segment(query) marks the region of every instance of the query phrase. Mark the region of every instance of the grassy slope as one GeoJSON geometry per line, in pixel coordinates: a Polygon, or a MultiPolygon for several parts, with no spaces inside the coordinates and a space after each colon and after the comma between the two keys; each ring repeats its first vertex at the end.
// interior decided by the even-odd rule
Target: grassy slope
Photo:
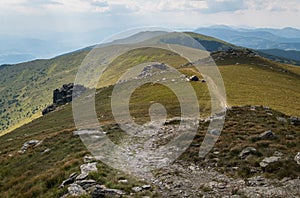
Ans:
{"type": "Polygon", "coordinates": [[[52,103],[52,91],[65,83],[73,82],[78,67],[83,59],[86,55],[88,51],[82,51],[73,53],[48,60],[39,60],[21,64],[3,67],[0,68],[0,72],[1,76],[0,81],[1,86],[0,91],[0,131],[6,131],[17,127],[41,115],[41,110],[48,104],[52,103]]]}
{"type": "MultiPolygon", "coordinates": [[[[34,121],[4,136],[0,137],[0,165],[0,197],[17,197],[21,195],[25,197],[43,196],[44,197],[57,197],[63,194],[67,190],[55,188],[70,174],[75,171],[79,171],[79,166],[82,162],[82,157],[88,152],[81,142],[79,138],[72,136],[72,132],[75,130],[72,118],[71,106],[69,104],[60,110],[49,114],[34,121]],[[20,156],[17,152],[25,141],[33,139],[44,140],[43,144],[37,148],[31,149],[25,154],[20,156]],[[45,154],[41,153],[47,148],[51,148],[50,153],[45,154]]],[[[229,103],[233,105],[254,104],[267,105],[291,115],[299,115],[299,100],[300,94],[299,90],[300,84],[300,80],[298,76],[290,73],[285,73],[266,67],[251,65],[231,65],[226,62],[226,66],[220,66],[220,70],[223,76],[228,95],[229,103]]],[[[166,105],[170,117],[179,115],[179,107],[176,98],[170,91],[159,85],[145,85],[133,94],[131,104],[132,115],[137,118],[139,122],[144,122],[149,120],[148,113],[148,109],[152,100],[166,105]],[[141,101],[141,97],[145,99],[141,101]]],[[[120,173],[119,175],[115,171],[100,163],[99,168],[99,175],[93,175],[93,177],[112,187],[117,185],[118,178],[128,178],[130,181],[129,185],[117,186],[123,189],[129,191],[130,187],[140,181],[120,173]]],[[[99,119],[104,123],[110,124],[113,120],[110,109],[110,98],[112,87],[107,87],[100,91],[96,98],[97,103],[96,107],[99,119]]],[[[199,83],[192,83],[197,91],[201,108],[204,112],[209,106],[209,99],[207,90],[205,84],[199,83]]],[[[269,128],[260,121],[257,129],[254,120],[248,126],[253,128],[244,131],[245,133],[253,131],[258,133],[269,128]]],[[[148,60],[141,58],[141,52],[134,52],[131,58],[138,60],[136,64],[148,60]]],[[[196,74],[194,68],[184,68],[180,70],[187,74],[196,74]]],[[[112,130],[110,136],[115,139],[119,138],[121,132],[112,130]]],[[[177,57],[178,65],[185,61],[177,57]]],[[[224,144],[232,137],[230,136],[224,139],[224,144]]],[[[164,55],[165,61],[167,63],[168,56],[164,55]]],[[[236,125],[239,127],[230,130],[239,130],[240,125],[236,125]]],[[[242,62],[241,60],[234,60],[233,63],[237,61],[242,62]]],[[[234,120],[231,122],[239,122],[239,120],[234,120]]],[[[121,56],[119,61],[124,61],[121,56]]],[[[263,60],[256,60],[258,63],[263,60]]],[[[296,137],[295,141],[299,141],[296,137]]]]}
{"type": "MultiPolygon", "coordinates": [[[[51,103],[52,90],[59,87],[63,84],[73,82],[76,72],[82,61],[91,48],[86,48],[86,49],[67,54],[48,60],[40,60],[9,66],[1,67],[0,70],[1,77],[0,82],[0,134],[3,134],[23,125],[40,116],[41,116],[41,111],[47,104],[51,103]]],[[[209,51],[213,51],[231,48],[235,48],[235,46],[220,40],[210,37],[193,33],[187,33],[200,42],[209,51]]],[[[175,56],[169,56],[167,53],[158,51],[150,52],[151,50],[147,51],[151,56],[151,58],[147,57],[143,54],[136,56],[134,60],[128,59],[125,61],[121,61],[116,64],[125,63],[138,63],[146,59],[151,60],[159,61],[163,60],[167,62],[168,59],[179,65],[181,61],[175,56]]],[[[138,40],[140,36],[144,38],[145,36],[150,38],[154,35],[159,36],[160,32],[153,33],[149,32],[144,32],[128,39],[138,40]]],[[[151,42],[160,42],[161,37],[153,38],[151,42]]],[[[115,75],[113,81],[119,76],[115,75]]],[[[115,74],[120,72],[111,71],[115,74]]],[[[107,73],[109,79],[111,74],[107,73]]]]}

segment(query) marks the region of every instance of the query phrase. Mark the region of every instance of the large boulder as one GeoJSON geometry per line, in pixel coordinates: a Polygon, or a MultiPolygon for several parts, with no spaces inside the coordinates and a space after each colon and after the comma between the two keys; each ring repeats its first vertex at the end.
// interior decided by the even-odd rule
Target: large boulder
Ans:
{"type": "Polygon", "coordinates": [[[57,106],[66,104],[72,101],[74,97],[75,98],[78,97],[88,89],[82,85],[75,85],[72,83],[68,83],[70,84],[65,84],[59,89],[55,89],[53,92],[53,104],[50,105],[45,108],[42,112],[43,115],[55,110],[57,107],[57,106]]]}

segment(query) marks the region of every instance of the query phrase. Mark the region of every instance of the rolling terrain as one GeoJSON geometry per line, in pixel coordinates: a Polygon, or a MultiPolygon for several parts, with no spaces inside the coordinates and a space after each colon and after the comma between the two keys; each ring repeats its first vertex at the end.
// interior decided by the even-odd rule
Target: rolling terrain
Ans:
{"type": "MultiPolygon", "coordinates": [[[[0,131],[3,133],[10,131],[40,116],[41,116],[41,110],[51,103],[52,91],[64,84],[74,82],[75,77],[77,70],[84,58],[90,51],[91,47],[47,60],[40,60],[14,65],[5,65],[0,68],[0,72],[3,77],[0,81],[1,82],[0,95],[0,113],[1,117],[0,122],[0,131]]],[[[187,33],[190,35],[203,45],[203,47],[210,52],[232,49],[242,49],[223,41],[210,37],[193,33],[187,33]]],[[[161,61],[172,58],[174,57],[164,53],[166,52],[161,53],[158,51],[152,55],[157,56],[157,61],[161,61]]],[[[127,58],[127,62],[133,62],[134,64],[141,63],[148,58],[145,56],[140,55],[133,61],[127,58]]],[[[165,38],[160,39],[158,36],[158,39],[153,38],[154,42],[173,42],[165,38]]],[[[119,72],[112,71],[112,73],[117,73],[119,72]]],[[[156,61],[155,57],[151,59],[156,61]]],[[[273,65],[277,63],[269,63],[273,65]]],[[[176,58],[173,60],[177,61],[176,58]]]]}
{"type": "MultiPolygon", "coordinates": [[[[254,53],[240,48],[216,39],[192,33],[192,37],[204,42],[203,47],[208,48],[222,75],[226,90],[228,107],[223,131],[215,147],[204,159],[198,157],[199,148],[210,122],[210,97],[206,82],[190,82],[198,98],[200,109],[200,120],[197,133],[188,149],[171,166],[153,171],[153,177],[146,175],[136,175],[116,170],[97,160],[98,172],[91,172],[86,179],[94,180],[98,184],[111,189],[118,189],[125,193],[124,197],[167,197],[232,196],[251,197],[256,193],[264,197],[275,195],[290,196],[300,196],[299,187],[299,166],[293,159],[299,150],[300,127],[291,121],[291,116],[300,116],[300,68],[273,62],[254,53]],[[266,158],[275,155],[282,156],[273,164],[264,168],[259,164],[266,158]],[[274,136],[261,138],[260,134],[270,130],[274,136]],[[242,156],[243,149],[252,147],[256,150],[242,156]],[[139,191],[135,191],[134,187],[150,185],[139,191]],[[259,176],[263,179],[254,179],[259,176]]],[[[44,116],[36,119],[0,137],[0,197],[60,197],[70,193],[69,184],[61,188],[58,187],[74,172],[79,173],[81,165],[87,163],[84,157],[90,154],[76,133],[72,112],[72,105],[68,104],[44,116]],[[39,144],[29,147],[23,153],[21,147],[30,140],[38,140],[39,144]]],[[[3,78],[1,84],[5,84],[0,93],[3,107],[8,110],[0,114],[14,118],[13,126],[27,117],[39,114],[44,107],[52,102],[52,91],[63,84],[73,82],[77,69],[89,50],[83,50],[48,60],[42,60],[0,68],[4,77],[9,74],[11,78],[3,78]],[[14,98],[16,101],[7,102],[7,98],[14,98]],[[18,117],[21,110],[23,116],[18,117]]],[[[171,51],[155,48],[143,48],[130,51],[115,59],[104,73],[96,91],[96,112],[103,129],[115,144],[129,143],[139,145],[139,142],[125,134],[116,123],[111,112],[111,96],[116,82],[120,75],[132,66],[146,62],[159,62],[172,66],[185,75],[190,76],[194,75],[202,77],[195,67],[182,57],[171,51]]],[[[135,90],[130,99],[130,112],[138,124],[150,122],[149,107],[154,103],[164,104],[168,114],[163,133],[151,137],[154,145],[163,145],[172,137],[178,123],[176,117],[180,116],[180,106],[174,93],[162,85],[149,83],[135,90]]],[[[98,187],[94,185],[93,189],[83,186],[87,193],[80,197],[93,197],[98,187]]],[[[86,101],[90,97],[82,96],[79,100],[86,101]]],[[[1,126],[8,126],[7,121],[1,126]]],[[[133,149],[128,145],[127,149],[133,149]]]]}

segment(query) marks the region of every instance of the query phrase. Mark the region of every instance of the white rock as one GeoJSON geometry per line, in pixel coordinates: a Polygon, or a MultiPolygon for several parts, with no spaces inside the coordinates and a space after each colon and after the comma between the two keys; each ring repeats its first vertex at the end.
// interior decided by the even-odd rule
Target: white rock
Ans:
{"type": "Polygon", "coordinates": [[[99,171],[98,170],[96,164],[97,166],[97,162],[92,162],[94,163],[90,163],[84,164],[80,166],[81,172],[82,174],[86,174],[84,173],[89,174],[91,172],[99,171]]]}

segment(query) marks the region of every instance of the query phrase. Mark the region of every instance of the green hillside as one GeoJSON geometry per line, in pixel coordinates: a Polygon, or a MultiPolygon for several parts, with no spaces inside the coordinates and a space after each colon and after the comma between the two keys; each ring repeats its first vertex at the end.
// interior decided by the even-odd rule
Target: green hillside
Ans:
{"type": "Polygon", "coordinates": [[[0,81],[1,85],[0,92],[0,131],[5,132],[6,130],[10,130],[27,122],[41,115],[41,110],[52,102],[52,91],[65,83],[73,82],[79,65],[88,52],[89,51],[83,51],[79,52],[75,52],[48,60],[38,60],[21,64],[4,66],[0,67],[0,71],[1,77],[0,81]]]}
{"type": "MultiPolygon", "coordinates": [[[[0,130],[2,134],[12,130],[42,115],[41,110],[51,103],[52,91],[63,84],[73,82],[78,68],[85,57],[91,48],[87,48],[75,52],[47,60],[40,60],[14,65],[4,66],[0,67],[0,73],[2,77],[0,80],[1,84],[0,91],[0,130]]],[[[165,62],[176,67],[181,65],[186,62],[180,57],[175,55],[174,52],[168,52],[163,50],[151,49],[144,51],[135,51],[124,55],[114,62],[107,72],[104,75],[101,82],[102,86],[105,85],[113,84],[125,70],[133,65],[149,61],[165,62]]],[[[187,33],[199,42],[209,51],[215,51],[233,49],[240,49],[240,48],[220,40],[210,37],[193,33],[187,33]]],[[[147,32],[147,37],[151,38],[149,42],[152,43],[172,43],[172,36],[161,36],[162,32],[157,32],[151,37],[151,33],[147,32]]],[[[270,102],[273,107],[292,115],[298,115],[297,110],[289,110],[294,108],[279,106],[270,102]]],[[[245,66],[255,64],[258,68],[266,63],[264,59],[256,58],[256,62],[246,59],[244,62],[245,66]]],[[[227,64],[236,64],[236,62],[242,63],[243,57],[236,57],[238,60],[229,57],[227,63],[221,63],[218,65],[227,64]]],[[[298,68],[291,67],[271,62],[268,63],[272,66],[281,67],[286,67],[290,68],[297,73],[298,68]]],[[[233,90],[229,89],[228,95],[230,100],[230,95],[235,95],[240,91],[237,89],[233,90]]],[[[248,102],[240,101],[236,99],[234,104],[244,104],[248,102]]],[[[279,86],[286,86],[290,89],[284,80],[279,86]]],[[[298,81],[296,79],[296,83],[292,83],[291,87],[296,87],[298,81]]],[[[255,103],[260,104],[261,101],[254,100],[250,103],[255,103]]],[[[251,90],[255,90],[255,87],[252,88],[248,87],[246,91],[251,90]]],[[[283,81],[280,74],[276,74],[279,79],[283,81]]],[[[296,106],[294,101],[289,105],[296,106]]],[[[241,97],[247,98],[247,94],[241,97]]],[[[286,93],[281,93],[282,97],[286,93]]],[[[141,37],[137,35],[137,38],[141,37]]],[[[131,39],[134,39],[134,35],[131,39]]]]}
{"type": "MultiPolygon", "coordinates": [[[[233,177],[245,179],[260,174],[260,172],[251,172],[252,169],[259,169],[259,161],[277,151],[283,152],[285,159],[277,164],[280,168],[271,168],[262,173],[265,177],[281,179],[285,177],[297,178],[300,174],[293,159],[299,149],[300,128],[289,123],[289,115],[295,115],[299,116],[300,78],[294,67],[284,66],[259,58],[234,57],[219,62],[219,68],[224,80],[229,105],[265,105],[285,113],[285,114],[260,106],[253,111],[250,106],[244,107],[235,107],[227,113],[225,127],[214,151],[220,152],[218,165],[215,169],[233,177]],[[258,153],[252,157],[250,162],[239,159],[238,154],[247,146],[252,146],[258,149],[258,153]],[[265,140],[261,141],[256,138],[260,133],[270,129],[277,134],[277,139],[265,140]],[[229,168],[238,165],[241,169],[234,171],[229,168]],[[277,121],[278,116],[288,122],[277,121]],[[246,60],[253,61],[246,64],[246,60]],[[265,67],[266,63],[271,64],[265,67]],[[241,64],[231,64],[237,62],[241,64]],[[285,71],[290,69],[290,73],[285,71]],[[288,134],[290,138],[286,138],[288,134]]],[[[79,172],[79,167],[83,162],[83,157],[89,153],[78,137],[73,135],[75,128],[72,113],[72,107],[70,103],[62,108],[21,127],[8,134],[0,137],[0,197],[60,197],[67,193],[67,187],[57,188],[72,172],[79,172]],[[43,140],[42,144],[36,147],[30,148],[23,154],[18,153],[24,142],[32,139],[43,140]]],[[[175,95],[165,87],[157,84],[146,84],[134,92],[131,98],[130,105],[131,113],[138,123],[144,123],[150,120],[148,114],[149,107],[154,102],[159,102],[166,107],[169,119],[180,115],[180,107],[175,95]]],[[[181,67],[187,61],[179,56],[164,50],[145,48],[131,51],[115,60],[111,68],[116,67],[115,73],[122,64],[131,65],[154,60],[158,60],[168,64],[173,63],[183,73],[189,75],[200,75],[193,66],[181,67]],[[124,57],[128,57],[128,63],[124,57]]],[[[136,177],[111,168],[98,161],[98,173],[91,173],[88,177],[110,188],[115,188],[125,191],[128,195],[133,192],[132,187],[143,185],[148,182],[136,177]],[[127,179],[128,183],[118,183],[122,179],[127,179]]],[[[127,137],[115,123],[111,112],[110,97],[114,86],[110,86],[97,90],[96,101],[96,109],[98,118],[107,134],[115,143],[127,137]]],[[[180,159],[187,163],[196,162],[203,163],[203,167],[209,166],[215,162],[215,152],[210,152],[205,163],[198,157],[198,145],[203,139],[208,123],[203,121],[199,124],[199,129],[193,143],[180,159]]],[[[208,115],[210,107],[210,97],[205,83],[197,82],[191,82],[198,96],[201,111],[203,118],[208,115]]],[[[168,196],[156,189],[160,186],[152,185],[151,189],[133,194],[133,197],[149,196],[154,197],[164,197],[168,196]]],[[[211,190],[204,187],[196,190],[203,195],[211,190]]],[[[107,70],[105,76],[115,79],[112,70],[107,70]]],[[[159,169],[155,174],[160,175],[159,169]]],[[[162,171],[162,175],[168,174],[162,171]]],[[[81,197],[91,197],[87,195],[81,197]]]]}
{"type": "MultiPolygon", "coordinates": [[[[83,60],[91,49],[91,47],[47,60],[38,60],[20,64],[1,66],[0,71],[1,77],[0,81],[1,85],[0,90],[0,133],[6,133],[40,116],[41,116],[41,110],[51,103],[52,91],[66,83],[74,82],[74,79],[78,68],[83,60]]],[[[147,55],[141,55],[133,60],[127,59],[126,61],[134,64],[152,60],[165,61],[170,60],[170,65],[177,61],[175,57],[165,52],[161,52],[158,50],[150,53],[151,58],[147,55]]],[[[233,46],[222,41],[201,35],[190,33],[189,34],[202,43],[204,47],[211,51],[225,49],[229,48],[233,46]]],[[[117,43],[129,42],[147,38],[150,39],[149,43],[166,42],[161,39],[169,39],[172,37],[164,36],[163,32],[145,32],[133,36],[126,40],[117,41],[117,43]]],[[[178,61],[178,65],[182,63],[182,61],[178,61]]],[[[106,75],[111,75],[107,73],[106,75]]]]}

